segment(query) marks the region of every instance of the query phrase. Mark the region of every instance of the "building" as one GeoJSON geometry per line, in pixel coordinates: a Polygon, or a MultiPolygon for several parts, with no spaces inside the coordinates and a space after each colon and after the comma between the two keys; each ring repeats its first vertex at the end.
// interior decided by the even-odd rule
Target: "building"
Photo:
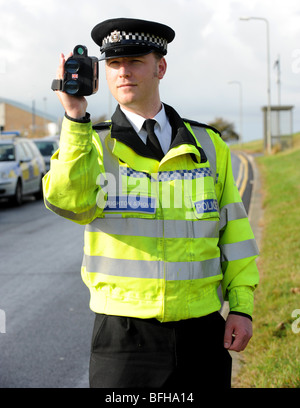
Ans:
{"type": "Polygon", "coordinates": [[[57,118],[35,109],[35,103],[33,102],[31,108],[25,105],[5,98],[0,98],[0,131],[19,131],[21,135],[30,137],[32,136],[39,137],[48,135],[48,129],[49,125],[57,122],[57,118]]]}
{"type": "MultiPolygon", "coordinates": [[[[271,149],[275,147],[283,150],[287,148],[291,148],[293,144],[293,112],[294,106],[290,105],[280,105],[276,106],[270,106],[271,122],[271,137],[270,144],[271,149]]],[[[263,112],[264,134],[264,146],[267,150],[268,143],[267,126],[267,122],[268,108],[269,107],[265,106],[261,108],[263,112]]]]}

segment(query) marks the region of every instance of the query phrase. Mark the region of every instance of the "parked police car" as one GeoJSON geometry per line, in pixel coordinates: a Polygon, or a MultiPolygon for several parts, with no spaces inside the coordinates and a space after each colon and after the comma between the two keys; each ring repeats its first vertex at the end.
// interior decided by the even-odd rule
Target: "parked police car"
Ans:
{"type": "Polygon", "coordinates": [[[57,137],[53,137],[50,136],[38,139],[33,139],[34,144],[35,143],[38,148],[44,159],[46,168],[46,172],[48,172],[50,168],[50,162],[52,155],[56,152],[59,147],[59,138],[57,137]]]}
{"type": "Polygon", "coordinates": [[[0,139],[0,197],[11,198],[16,205],[21,205],[23,196],[31,194],[38,198],[42,198],[42,179],[46,172],[44,160],[38,148],[30,139],[26,139],[18,136],[17,132],[12,135],[9,131],[1,134],[0,139]]]}

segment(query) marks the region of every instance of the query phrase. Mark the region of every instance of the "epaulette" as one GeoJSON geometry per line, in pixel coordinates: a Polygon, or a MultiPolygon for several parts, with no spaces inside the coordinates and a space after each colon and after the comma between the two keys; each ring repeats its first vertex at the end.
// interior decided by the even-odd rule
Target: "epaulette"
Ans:
{"type": "Polygon", "coordinates": [[[212,130],[216,133],[219,134],[220,137],[222,137],[221,132],[217,129],[209,125],[201,123],[196,121],[183,118],[184,123],[185,122],[188,122],[190,125],[195,126],[207,128],[212,130]]]}
{"type": "Polygon", "coordinates": [[[108,129],[111,125],[111,121],[107,121],[105,122],[101,122],[96,124],[92,126],[93,129],[97,131],[98,130],[103,130],[108,129]]]}

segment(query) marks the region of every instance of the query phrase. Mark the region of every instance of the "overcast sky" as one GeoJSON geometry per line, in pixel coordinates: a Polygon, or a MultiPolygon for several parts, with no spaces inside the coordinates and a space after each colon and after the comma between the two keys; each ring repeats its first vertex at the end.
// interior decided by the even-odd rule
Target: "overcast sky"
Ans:
{"type": "MultiPolygon", "coordinates": [[[[176,32],[175,40],[169,45],[167,58],[168,68],[166,76],[161,82],[161,99],[175,108],[182,117],[208,123],[219,117],[234,122],[236,131],[240,131],[239,85],[227,83],[235,80],[241,83],[243,99],[243,136],[245,140],[261,139],[263,131],[261,107],[267,104],[267,69],[266,22],[257,20],[239,21],[241,16],[264,17],[270,22],[271,104],[278,105],[277,70],[273,65],[280,56],[281,101],[282,105],[294,105],[294,131],[300,131],[300,0],[110,0],[0,0],[0,97],[11,99],[31,106],[33,99],[37,108],[57,117],[62,117],[64,113],[55,94],[50,88],[56,72],[60,52],[67,54],[77,44],[87,45],[90,56],[100,56],[99,49],[91,38],[90,32],[97,23],[110,18],[129,17],[153,20],[170,25],[176,32]]],[[[98,93],[88,98],[89,104],[88,110],[93,116],[108,115],[115,109],[115,101],[110,98],[106,84],[102,61],[100,67],[100,88],[98,93]]]]}

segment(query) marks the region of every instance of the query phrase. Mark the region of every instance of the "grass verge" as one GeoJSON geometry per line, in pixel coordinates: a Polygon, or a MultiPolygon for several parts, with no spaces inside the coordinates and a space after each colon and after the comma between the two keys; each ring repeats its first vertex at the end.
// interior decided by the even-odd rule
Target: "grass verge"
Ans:
{"type": "MultiPolygon", "coordinates": [[[[275,155],[258,157],[256,161],[261,176],[264,212],[263,227],[263,235],[258,263],[260,274],[260,283],[255,293],[255,304],[253,318],[253,327],[254,335],[242,356],[241,367],[233,385],[236,388],[300,388],[300,275],[300,135],[296,135],[294,139],[294,148],[288,151],[281,152],[275,155]],[[293,311],[298,311],[298,315],[292,316],[293,311]]],[[[247,146],[247,151],[251,153],[251,147],[247,146]]],[[[257,145],[253,148],[257,151],[257,145]]]]}

